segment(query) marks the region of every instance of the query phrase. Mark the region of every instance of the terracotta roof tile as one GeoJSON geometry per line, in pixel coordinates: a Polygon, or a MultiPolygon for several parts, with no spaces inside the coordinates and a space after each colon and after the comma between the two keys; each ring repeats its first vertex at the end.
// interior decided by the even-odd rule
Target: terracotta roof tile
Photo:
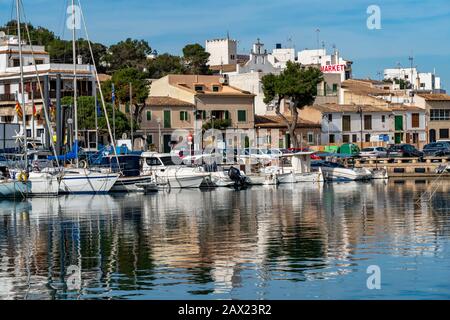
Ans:
{"type": "Polygon", "coordinates": [[[152,97],[148,97],[146,100],[146,104],[150,106],[186,106],[193,107],[194,105],[190,103],[180,100],[166,96],[154,96],[152,97]]]}
{"type": "MultiPolygon", "coordinates": [[[[258,115],[255,115],[255,126],[258,128],[273,128],[286,127],[286,125],[281,117],[280,117],[276,115],[266,115],[262,116],[258,115]]],[[[301,119],[299,119],[299,121],[297,125],[297,128],[321,128],[321,125],[319,123],[315,123],[307,120],[301,119]]],[[[292,120],[292,116],[285,115],[286,118],[290,121],[292,120]]]]}
{"type": "Polygon", "coordinates": [[[419,94],[417,95],[423,98],[427,101],[450,101],[450,96],[446,94],[419,94]]]}

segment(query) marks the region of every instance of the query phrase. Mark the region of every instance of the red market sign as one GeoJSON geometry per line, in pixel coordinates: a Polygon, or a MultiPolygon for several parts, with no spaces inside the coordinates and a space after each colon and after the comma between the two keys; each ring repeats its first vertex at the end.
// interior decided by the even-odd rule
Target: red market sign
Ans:
{"type": "Polygon", "coordinates": [[[346,65],[344,64],[340,64],[342,65],[330,65],[322,66],[321,69],[322,73],[338,73],[345,72],[346,65]]]}

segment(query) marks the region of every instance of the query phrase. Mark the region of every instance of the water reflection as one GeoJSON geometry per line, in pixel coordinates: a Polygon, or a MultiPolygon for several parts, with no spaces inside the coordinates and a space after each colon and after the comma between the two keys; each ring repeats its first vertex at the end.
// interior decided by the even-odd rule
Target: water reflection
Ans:
{"type": "Polygon", "coordinates": [[[450,181],[440,186],[431,207],[415,205],[419,195],[428,188],[429,182],[411,181],[399,182],[354,183],[327,185],[301,185],[252,189],[245,191],[221,190],[210,192],[186,190],[154,195],[92,196],[68,196],[55,199],[32,199],[22,202],[0,202],[0,299],[179,299],[213,298],[228,299],[253,299],[276,298],[290,299],[333,298],[450,298],[449,270],[450,200],[448,196],[450,181]],[[384,289],[373,293],[366,288],[366,267],[373,264],[382,266],[384,289]],[[80,267],[82,274],[81,290],[68,290],[66,283],[68,275],[67,268],[72,265],[80,267]]]}

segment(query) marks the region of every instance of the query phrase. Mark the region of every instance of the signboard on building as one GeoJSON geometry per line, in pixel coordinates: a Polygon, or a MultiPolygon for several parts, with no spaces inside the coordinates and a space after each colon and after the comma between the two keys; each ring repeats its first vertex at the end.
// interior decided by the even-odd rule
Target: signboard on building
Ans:
{"type": "Polygon", "coordinates": [[[330,65],[322,66],[321,69],[322,73],[341,73],[345,72],[346,65],[344,64],[336,64],[334,65],[330,65]]]}

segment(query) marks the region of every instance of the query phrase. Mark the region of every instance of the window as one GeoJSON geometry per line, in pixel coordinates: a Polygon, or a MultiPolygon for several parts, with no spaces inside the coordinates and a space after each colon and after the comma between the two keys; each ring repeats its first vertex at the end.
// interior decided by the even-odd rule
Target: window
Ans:
{"type": "Polygon", "coordinates": [[[365,141],[366,143],[371,142],[371,135],[370,134],[366,134],[365,137],[365,141]]]}
{"type": "Polygon", "coordinates": [[[419,128],[420,126],[420,115],[418,113],[414,113],[413,115],[412,113],[412,128],[419,128]]]}
{"type": "Polygon", "coordinates": [[[333,84],[333,89],[332,89],[334,94],[336,94],[338,89],[338,85],[337,84],[333,84]]]}
{"type": "Polygon", "coordinates": [[[238,122],[246,122],[247,120],[246,110],[238,110],[238,122]]]}
{"type": "Polygon", "coordinates": [[[153,143],[153,135],[148,135],[147,138],[147,143],[148,145],[152,145],[153,143]]]}
{"type": "Polygon", "coordinates": [[[352,136],[352,141],[353,143],[357,143],[357,136],[358,135],[354,134],[352,136]]]}
{"type": "Polygon", "coordinates": [[[26,131],[27,133],[27,137],[31,137],[32,136],[32,132],[31,129],[27,129],[26,131]]]}
{"type": "Polygon", "coordinates": [[[350,136],[348,135],[343,135],[343,143],[346,144],[350,142],[350,136]]]}
{"type": "Polygon", "coordinates": [[[430,120],[433,121],[449,121],[450,119],[450,109],[446,110],[447,109],[434,109],[430,111],[430,120]]]}
{"type": "Polygon", "coordinates": [[[313,144],[314,142],[314,134],[312,133],[308,133],[308,144],[313,144]]]}
{"type": "Polygon", "coordinates": [[[230,115],[229,111],[225,111],[224,115],[224,119],[227,120],[229,120],[230,119],[230,115]]]}
{"type": "Polygon", "coordinates": [[[125,113],[129,113],[130,112],[130,108],[128,104],[125,106],[125,113]]]}
{"type": "Polygon", "coordinates": [[[220,91],[220,87],[216,85],[215,85],[212,87],[214,93],[215,92],[219,92],[220,91]]]}
{"type": "Polygon", "coordinates": [[[35,60],[36,65],[40,65],[44,64],[44,60],[38,59],[35,60]]]}
{"type": "Polygon", "coordinates": [[[343,131],[351,131],[351,116],[350,116],[346,115],[348,116],[343,116],[342,121],[342,125],[343,131]]]}
{"type": "Polygon", "coordinates": [[[187,111],[180,111],[180,121],[187,121],[189,120],[189,116],[187,111]]]}
{"type": "Polygon", "coordinates": [[[385,123],[386,121],[386,117],[384,114],[382,117],[382,123],[385,123]]]}
{"type": "Polygon", "coordinates": [[[235,55],[231,54],[233,55],[230,55],[230,59],[233,60],[235,60],[235,55]]]}
{"type": "Polygon", "coordinates": [[[37,137],[39,138],[43,137],[45,132],[44,129],[37,129],[37,137]]]}
{"type": "Polygon", "coordinates": [[[364,129],[367,130],[372,130],[372,116],[370,115],[365,115],[364,118],[364,129]]]}
{"type": "Polygon", "coordinates": [[[202,85],[195,85],[195,91],[203,91],[204,90],[202,85]]]}
{"type": "Polygon", "coordinates": [[[440,139],[448,139],[450,138],[449,133],[449,129],[440,129],[439,133],[440,135],[440,139]]]}
{"type": "Polygon", "coordinates": [[[148,110],[146,114],[146,117],[147,121],[151,121],[152,119],[152,112],[148,110]]]}
{"type": "Polygon", "coordinates": [[[329,143],[335,143],[335,135],[334,134],[330,134],[329,137],[329,143]]]}
{"type": "Polygon", "coordinates": [[[333,121],[333,114],[328,114],[328,121],[331,122],[333,121]]]}
{"type": "Polygon", "coordinates": [[[19,67],[20,65],[20,59],[13,59],[13,61],[12,66],[15,67],[19,67]]]}

